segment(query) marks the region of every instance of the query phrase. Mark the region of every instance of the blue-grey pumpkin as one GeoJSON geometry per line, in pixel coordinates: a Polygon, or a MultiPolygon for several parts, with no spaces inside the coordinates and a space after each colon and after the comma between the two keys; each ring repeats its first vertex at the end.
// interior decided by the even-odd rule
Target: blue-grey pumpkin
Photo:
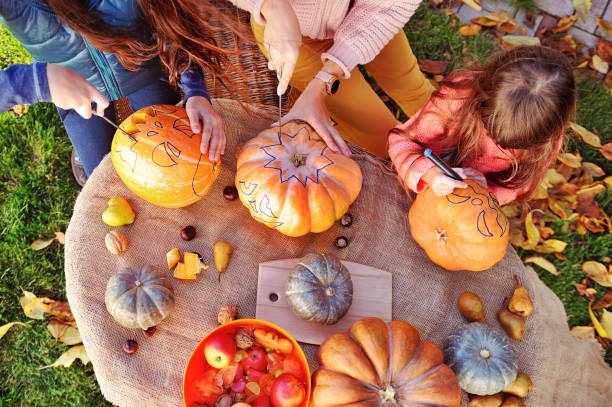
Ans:
{"type": "Polygon", "coordinates": [[[286,296],[288,304],[295,315],[305,320],[321,324],[332,325],[341,319],[347,312],[352,302],[353,288],[350,273],[336,256],[329,254],[309,254],[302,258],[290,273],[286,285],[286,296]]]}
{"type": "Polygon", "coordinates": [[[451,335],[447,338],[444,348],[445,363],[449,365],[456,375],[458,379],[460,387],[468,393],[479,395],[491,395],[499,392],[513,383],[517,375],[517,362],[515,352],[505,335],[499,331],[483,323],[473,322],[461,326],[451,335]]]}

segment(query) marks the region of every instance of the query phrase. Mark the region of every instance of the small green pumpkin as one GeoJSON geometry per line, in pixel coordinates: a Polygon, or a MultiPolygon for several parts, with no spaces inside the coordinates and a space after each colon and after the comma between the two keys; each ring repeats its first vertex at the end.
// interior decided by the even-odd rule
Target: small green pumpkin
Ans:
{"type": "Polygon", "coordinates": [[[517,362],[515,353],[506,336],[499,331],[483,323],[473,322],[461,326],[451,335],[447,338],[444,348],[445,363],[449,365],[456,375],[461,388],[470,394],[483,395],[491,395],[499,392],[513,383],[517,375],[517,362]]]}
{"type": "Polygon", "coordinates": [[[174,292],[169,278],[163,273],[153,266],[127,268],[113,275],[108,281],[105,296],[105,302],[107,310],[120,325],[129,328],[139,328],[146,329],[159,323],[170,314],[174,307],[174,292]]]}
{"type": "Polygon", "coordinates": [[[335,324],[346,314],[352,303],[353,287],[350,273],[336,256],[329,254],[309,254],[302,258],[290,273],[286,285],[286,295],[289,306],[295,315],[302,319],[316,323],[330,325],[335,324]]]}

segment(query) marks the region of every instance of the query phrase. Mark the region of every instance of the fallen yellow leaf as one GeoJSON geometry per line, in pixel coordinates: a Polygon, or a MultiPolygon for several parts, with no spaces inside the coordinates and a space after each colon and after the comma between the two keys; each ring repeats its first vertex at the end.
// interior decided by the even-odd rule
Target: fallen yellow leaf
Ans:
{"type": "Polygon", "coordinates": [[[543,257],[539,256],[534,256],[524,259],[524,263],[532,263],[537,265],[554,275],[559,275],[559,273],[553,263],[552,263],[543,257]]]}
{"type": "Polygon", "coordinates": [[[586,341],[590,339],[594,339],[595,335],[594,328],[590,326],[574,326],[570,331],[574,336],[581,340],[586,341]]]}
{"type": "Polygon", "coordinates": [[[591,60],[592,66],[593,69],[598,72],[604,75],[608,73],[609,69],[609,64],[600,57],[597,55],[593,55],[591,60]]]}
{"type": "Polygon", "coordinates": [[[81,360],[84,365],[87,365],[90,361],[88,356],[83,345],[80,345],[72,347],[62,354],[53,364],[39,368],[39,370],[51,367],[58,367],[62,366],[67,368],[71,366],[72,364],[77,358],[81,360]]]}
{"type": "Polygon", "coordinates": [[[20,298],[20,303],[24,311],[26,317],[33,319],[41,320],[45,318],[44,314],[47,312],[49,304],[53,302],[53,300],[44,297],[40,298],[36,297],[33,293],[27,291],[23,291],[22,295],[20,298]]]}
{"type": "Polygon", "coordinates": [[[596,23],[600,28],[610,36],[612,36],[612,23],[602,19],[598,17],[595,17],[596,23]]]}
{"type": "Polygon", "coordinates": [[[591,0],[573,0],[573,3],[574,7],[584,22],[585,21],[586,21],[588,15],[591,8],[591,0]]]}
{"type": "Polygon", "coordinates": [[[540,46],[541,44],[540,39],[537,37],[524,36],[510,35],[505,36],[501,37],[501,45],[506,47],[506,49],[518,46],[524,46],[522,45],[531,46],[540,46]]]}
{"type": "Polygon", "coordinates": [[[588,307],[589,315],[594,326],[599,336],[603,338],[609,338],[606,331],[597,319],[591,308],[591,304],[589,303],[588,307]]]}
{"type": "Polygon", "coordinates": [[[458,31],[459,34],[465,36],[469,36],[478,34],[481,30],[482,29],[480,25],[476,24],[472,24],[468,25],[464,25],[459,28],[458,31]]]}
{"type": "Polygon", "coordinates": [[[31,248],[36,251],[42,250],[43,249],[49,246],[55,239],[56,238],[53,238],[49,239],[37,239],[31,244],[31,248]]]}
{"type": "Polygon", "coordinates": [[[603,180],[605,184],[608,189],[612,189],[612,176],[608,176],[603,180]]]}
{"type": "Polygon", "coordinates": [[[578,16],[575,15],[563,17],[557,22],[557,26],[553,28],[552,27],[552,32],[555,33],[559,33],[564,32],[570,29],[578,19],[578,16]]]}
{"type": "Polygon", "coordinates": [[[47,328],[53,338],[58,339],[64,334],[68,327],[69,326],[63,323],[63,322],[59,320],[54,318],[47,324],[47,328]]]}
{"type": "Polygon", "coordinates": [[[591,185],[583,187],[580,190],[576,192],[576,196],[580,199],[584,199],[591,198],[600,193],[606,190],[606,188],[603,184],[599,183],[595,184],[597,185],[591,185]]]}
{"type": "Polygon", "coordinates": [[[542,244],[535,247],[534,250],[539,253],[548,253],[561,252],[567,247],[567,243],[560,240],[554,239],[549,239],[542,242],[542,244]]]}
{"type": "Polygon", "coordinates": [[[606,267],[601,263],[594,261],[587,261],[581,265],[582,270],[592,279],[599,284],[606,287],[612,287],[612,275],[606,267]]]}
{"type": "Polygon", "coordinates": [[[65,234],[62,232],[55,232],[55,239],[62,245],[66,244],[65,243],[65,234]]]}
{"type": "Polygon", "coordinates": [[[12,326],[16,325],[20,325],[28,327],[29,326],[24,323],[16,321],[14,321],[0,326],[0,339],[5,335],[12,326]]]}
{"type": "Polygon", "coordinates": [[[582,165],[585,170],[591,177],[595,178],[600,177],[605,175],[605,173],[603,169],[597,165],[593,163],[589,162],[583,162],[582,165]]]}
{"type": "Polygon", "coordinates": [[[473,0],[462,0],[463,2],[463,3],[477,11],[482,11],[482,7],[477,3],[473,0]]]}
{"type": "Polygon", "coordinates": [[[546,173],[546,177],[551,184],[555,185],[566,182],[566,178],[561,174],[553,168],[549,168],[546,173]]]}
{"type": "Polygon", "coordinates": [[[600,322],[602,327],[605,331],[608,336],[612,335],[612,312],[606,311],[608,310],[603,309],[602,315],[600,319],[600,322]]]}
{"type": "Polygon", "coordinates": [[[564,164],[572,168],[580,168],[581,166],[581,159],[576,156],[576,155],[569,153],[561,153],[557,155],[557,159],[563,163],[564,164]]]}
{"type": "Polygon", "coordinates": [[[63,343],[67,345],[74,345],[78,344],[82,342],[78,329],[71,326],[68,326],[66,330],[59,338],[59,340],[63,343]]]}
{"type": "Polygon", "coordinates": [[[600,148],[600,153],[607,159],[612,161],[612,143],[607,143],[600,148]]]}
{"type": "Polygon", "coordinates": [[[584,142],[592,146],[597,148],[601,147],[601,142],[599,137],[590,131],[574,122],[570,122],[570,127],[574,133],[580,137],[584,142]]]}
{"type": "Polygon", "coordinates": [[[525,219],[525,226],[527,237],[527,241],[529,246],[534,247],[537,245],[540,239],[540,235],[539,231],[533,222],[533,211],[530,211],[527,215],[525,219]]]}

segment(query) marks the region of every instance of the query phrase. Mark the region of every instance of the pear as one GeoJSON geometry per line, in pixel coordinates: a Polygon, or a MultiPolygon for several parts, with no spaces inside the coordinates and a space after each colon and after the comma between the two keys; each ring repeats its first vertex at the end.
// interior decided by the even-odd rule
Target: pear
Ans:
{"type": "Polygon", "coordinates": [[[113,197],[108,202],[108,207],[102,214],[102,219],[108,226],[120,226],[133,223],[135,215],[128,201],[121,197],[113,197]]]}
{"type": "Polygon", "coordinates": [[[502,407],[525,407],[524,403],[519,398],[512,396],[505,398],[501,406],[502,407]]]}
{"type": "Polygon", "coordinates": [[[516,287],[508,305],[508,309],[513,313],[518,315],[522,317],[526,317],[530,315],[533,311],[533,304],[525,287],[524,287],[519,284],[517,276],[514,276],[516,287]]]}
{"type": "Polygon", "coordinates": [[[502,392],[512,394],[518,397],[526,397],[532,389],[532,382],[527,374],[523,373],[524,372],[519,372],[514,382],[507,388],[502,390],[502,392]]]}
{"type": "Polygon", "coordinates": [[[477,396],[473,396],[471,397],[468,405],[471,407],[500,407],[502,402],[502,397],[501,392],[493,395],[477,396]]]}
{"type": "Polygon", "coordinates": [[[461,313],[468,321],[473,322],[477,321],[478,322],[486,323],[486,319],[484,313],[482,300],[477,295],[473,293],[468,291],[461,294],[458,299],[458,308],[461,313]]]}
{"type": "Polygon", "coordinates": [[[522,317],[512,313],[504,307],[498,312],[497,317],[500,323],[510,338],[517,339],[517,340],[522,338],[525,325],[525,321],[522,317]]]}
{"type": "Polygon", "coordinates": [[[225,272],[228,266],[233,249],[232,245],[228,242],[223,241],[219,241],[215,243],[213,250],[215,266],[218,272],[218,280],[220,283],[220,277],[223,272],[225,272]]]}

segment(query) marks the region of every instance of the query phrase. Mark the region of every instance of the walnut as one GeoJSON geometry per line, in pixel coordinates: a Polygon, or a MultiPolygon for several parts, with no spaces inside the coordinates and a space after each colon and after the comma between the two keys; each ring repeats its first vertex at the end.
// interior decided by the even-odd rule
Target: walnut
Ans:
{"type": "Polygon", "coordinates": [[[236,344],[238,348],[243,349],[247,349],[254,345],[254,334],[248,328],[244,327],[239,327],[236,332],[234,338],[236,344]]]}
{"type": "Polygon", "coordinates": [[[225,305],[219,310],[218,317],[218,324],[223,325],[236,319],[237,314],[238,310],[236,306],[234,305],[225,305]]]}

